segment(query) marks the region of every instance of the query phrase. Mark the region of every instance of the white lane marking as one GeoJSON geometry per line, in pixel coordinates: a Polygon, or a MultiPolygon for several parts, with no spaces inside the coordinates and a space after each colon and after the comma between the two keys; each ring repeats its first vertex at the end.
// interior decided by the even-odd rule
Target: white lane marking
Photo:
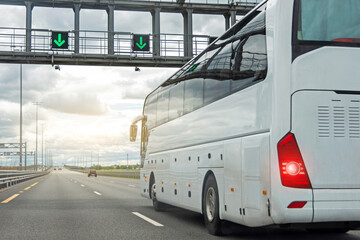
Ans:
{"type": "Polygon", "coordinates": [[[128,184],[130,185],[127,186],[132,187],[137,187],[134,185],[128,184]]]}
{"type": "Polygon", "coordinates": [[[85,187],[85,185],[81,184],[81,187],[85,187]]]}
{"type": "Polygon", "coordinates": [[[155,226],[159,227],[163,227],[164,225],[161,224],[141,214],[137,212],[132,212],[133,214],[152,224],[155,226]]]}
{"type": "Polygon", "coordinates": [[[96,191],[93,192],[98,195],[102,195],[102,194],[96,191]]]}

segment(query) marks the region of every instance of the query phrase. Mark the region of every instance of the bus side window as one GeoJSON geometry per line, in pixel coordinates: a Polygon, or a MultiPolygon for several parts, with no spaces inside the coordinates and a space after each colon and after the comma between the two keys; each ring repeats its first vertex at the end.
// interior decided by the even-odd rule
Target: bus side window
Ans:
{"type": "Polygon", "coordinates": [[[232,75],[231,64],[231,60],[233,57],[233,51],[232,42],[229,42],[223,46],[219,52],[215,55],[209,64],[207,70],[206,78],[204,84],[204,104],[208,104],[230,94],[230,80],[232,75]]]}
{"type": "Polygon", "coordinates": [[[194,79],[186,80],[185,83],[185,92],[184,109],[184,113],[189,113],[203,106],[203,85],[204,79],[200,78],[196,78],[194,79]]]}
{"type": "Polygon", "coordinates": [[[233,51],[232,42],[229,42],[217,53],[211,61],[207,69],[208,73],[207,72],[207,77],[211,77],[211,73],[215,71],[215,74],[220,75],[222,71],[227,71],[227,74],[231,69],[231,61],[233,53],[233,51]]]}
{"type": "Polygon", "coordinates": [[[221,49],[219,47],[215,47],[215,49],[211,49],[199,56],[197,59],[185,73],[184,71],[184,74],[180,76],[180,78],[185,77],[187,78],[185,79],[194,78],[198,78],[196,77],[204,78],[206,73],[206,66],[211,58],[221,49]]]}
{"type": "Polygon", "coordinates": [[[165,91],[158,93],[157,106],[157,115],[156,117],[157,121],[157,125],[160,125],[167,122],[169,119],[169,92],[170,91],[166,90],[165,91]]]}
{"type": "Polygon", "coordinates": [[[150,129],[156,126],[156,118],[157,100],[157,95],[155,92],[154,94],[149,96],[146,101],[145,105],[145,109],[144,114],[146,115],[147,119],[146,124],[148,128],[149,129],[150,129]]]}
{"type": "Polygon", "coordinates": [[[208,104],[219,99],[228,95],[229,95],[230,91],[230,80],[225,80],[209,79],[205,79],[204,88],[204,104],[208,104]]]}
{"type": "Polygon", "coordinates": [[[239,44],[243,46],[239,46],[240,49],[237,53],[235,61],[235,67],[234,76],[231,88],[232,91],[237,91],[256,81],[265,79],[267,71],[267,62],[266,43],[266,39],[265,35],[261,34],[257,34],[248,37],[245,41],[239,44]]]}
{"type": "Polygon", "coordinates": [[[265,11],[258,15],[243,28],[236,36],[241,40],[235,47],[235,54],[233,68],[233,80],[231,83],[231,91],[233,92],[238,91],[251,85],[255,82],[259,80],[264,80],[266,76],[267,72],[267,55],[265,27],[265,11]]]}
{"type": "Polygon", "coordinates": [[[179,82],[181,83],[178,83],[171,88],[169,92],[169,120],[172,120],[177,118],[183,115],[184,92],[184,82],[179,82]]]}

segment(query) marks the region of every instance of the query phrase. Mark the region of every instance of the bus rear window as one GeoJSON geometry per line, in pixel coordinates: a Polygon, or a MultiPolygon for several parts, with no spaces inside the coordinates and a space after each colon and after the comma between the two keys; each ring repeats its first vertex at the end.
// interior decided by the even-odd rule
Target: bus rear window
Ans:
{"type": "Polygon", "coordinates": [[[360,0],[299,0],[298,9],[297,39],[301,41],[313,41],[328,42],[352,44],[352,43],[359,44],[360,42],[360,0]]]}

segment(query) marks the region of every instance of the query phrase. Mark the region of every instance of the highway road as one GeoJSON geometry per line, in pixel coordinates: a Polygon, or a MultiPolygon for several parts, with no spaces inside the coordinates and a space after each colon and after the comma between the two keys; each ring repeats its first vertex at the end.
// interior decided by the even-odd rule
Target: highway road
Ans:
{"type": "Polygon", "coordinates": [[[151,201],[141,197],[139,193],[139,180],[107,177],[88,177],[84,174],[65,170],[60,171],[54,171],[45,176],[16,185],[0,193],[0,240],[15,239],[44,239],[48,240],[63,239],[163,239],[171,240],[176,239],[241,239],[258,240],[262,239],[279,240],[291,239],[296,240],[308,240],[324,238],[330,240],[360,240],[360,231],[353,231],[342,235],[326,234],[318,235],[299,230],[285,230],[281,229],[255,230],[250,231],[241,229],[236,225],[227,224],[224,237],[215,237],[208,234],[200,214],[195,213],[176,208],[170,208],[163,212],[155,212],[152,208],[151,201]]]}

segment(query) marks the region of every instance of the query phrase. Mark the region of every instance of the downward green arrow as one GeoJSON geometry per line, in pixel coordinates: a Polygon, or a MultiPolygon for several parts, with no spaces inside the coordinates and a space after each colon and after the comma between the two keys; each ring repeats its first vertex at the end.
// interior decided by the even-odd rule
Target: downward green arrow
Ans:
{"type": "Polygon", "coordinates": [[[59,32],[58,36],[58,40],[55,39],[54,41],[57,46],[60,47],[66,42],[65,40],[61,40],[61,35],[59,32]]]}
{"type": "Polygon", "coordinates": [[[143,37],[140,37],[140,44],[138,43],[135,44],[141,49],[143,49],[147,44],[148,43],[143,43],[143,37]]]}

